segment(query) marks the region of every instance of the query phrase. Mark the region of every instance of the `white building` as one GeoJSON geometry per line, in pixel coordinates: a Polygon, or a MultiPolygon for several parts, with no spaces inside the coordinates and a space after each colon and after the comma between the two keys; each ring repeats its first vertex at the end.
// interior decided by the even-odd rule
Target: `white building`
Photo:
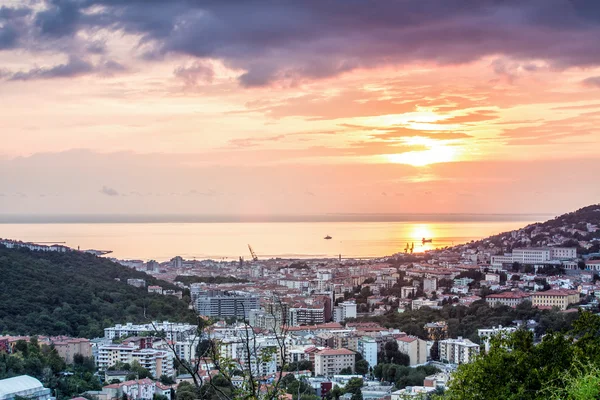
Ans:
{"type": "Polygon", "coordinates": [[[344,301],[334,308],[334,322],[342,322],[349,318],[356,318],[357,314],[357,306],[355,302],[351,301],[344,301]]]}
{"type": "Polygon", "coordinates": [[[499,327],[495,327],[483,329],[478,329],[478,336],[482,339],[486,353],[489,352],[490,346],[490,339],[495,336],[501,336],[503,337],[510,333],[515,332],[517,328],[513,327],[503,327],[500,325],[499,327]]]}
{"type": "Polygon", "coordinates": [[[491,256],[491,262],[492,266],[498,266],[504,264],[510,264],[517,262],[521,264],[536,265],[552,264],[553,260],[556,264],[556,262],[577,259],[577,253],[576,248],[549,247],[547,248],[527,248],[513,249],[512,254],[508,254],[497,256],[491,256]]]}
{"type": "Polygon", "coordinates": [[[104,338],[114,340],[112,339],[134,336],[144,336],[150,334],[157,334],[157,336],[164,333],[166,340],[176,340],[178,341],[185,340],[196,335],[197,329],[197,325],[178,323],[173,323],[166,321],[161,322],[154,322],[150,324],[136,324],[128,323],[124,325],[120,324],[104,329],[104,338]]]}
{"type": "Polygon", "coordinates": [[[423,281],[423,289],[425,293],[429,293],[437,290],[437,279],[435,278],[424,278],[423,281]]]}
{"type": "Polygon", "coordinates": [[[357,350],[368,363],[370,367],[375,367],[377,364],[377,358],[378,346],[376,340],[368,336],[364,336],[358,339],[357,350]]]}
{"type": "Polygon", "coordinates": [[[98,348],[98,354],[96,361],[99,370],[104,371],[118,363],[131,363],[135,361],[139,362],[141,366],[147,369],[153,376],[157,378],[163,375],[173,376],[174,372],[173,367],[173,356],[170,351],[153,349],[139,349],[135,346],[123,345],[105,345],[98,348]]]}
{"type": "Polygon", "coordinates": [[[473,361],[474,357],[480,353],[480,346],[467,339],[463,339],[461,336],[456,339],[447,339],[439,342],[439,352],[441,360],[453,364],[461,364],[473,361]]]}
{"type": "Polygon", "coordinates": [[[0,380],[0,400],[12,400],[17,396],[33,400],[47,400],[51,399],[51,390],[44,387],[40,381],[28,375],[22,375],[11,378],[0,380]]]}

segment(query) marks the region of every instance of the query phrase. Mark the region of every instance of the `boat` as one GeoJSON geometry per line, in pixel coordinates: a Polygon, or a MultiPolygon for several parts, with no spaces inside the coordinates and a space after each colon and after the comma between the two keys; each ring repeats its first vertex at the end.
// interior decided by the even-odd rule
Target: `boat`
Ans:
{"type": "Polygon", "coordinates": [[[327,240],[331,240],[333,238],[329,235],[328,235],[323,239],[327,240]]]}
{"type": "Polygon", "coordinates": [[[428,243],[432,243],[432,239],[430,239],[422,238],[422,242],[423,244],[428,243]]]}

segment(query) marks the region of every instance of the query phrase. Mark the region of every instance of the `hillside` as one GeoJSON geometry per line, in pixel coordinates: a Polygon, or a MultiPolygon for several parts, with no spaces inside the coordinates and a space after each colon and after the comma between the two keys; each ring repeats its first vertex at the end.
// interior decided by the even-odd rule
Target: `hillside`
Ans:
{"type": "Polygon", "coordinates": [[[118,323],[146,321],[144,315],[155,320],[194,321],[194,315],[185,302],[174,297],[147,293],[146,289],[126,285],[129,278],[144,278],[148,284],[158,284],[166,288],[175,288],[170,284],[156,279],[144,273],[127,268],[105,259],[79,252],[60,253],[31,251],[26,249],[8,249],[0,245],[0,280],[2,285],[0,293],[0,333],[27,334],[67,335],[85,337],[102,337],[104,328],[118,323]]]}
{"type": "Polygon", "coordinates": [[[454,247],[458,250],[467,248],[480,250],[492,247],[508,252],[515,248],[524,247],[555,246],[578,247],[578,254],[600,253],[600,204],[596,204],[585,207],[573,212],[561,215],[551,220],[539,223],[531,224],[519,230],[501,233],[481,240],[454,247]]]}

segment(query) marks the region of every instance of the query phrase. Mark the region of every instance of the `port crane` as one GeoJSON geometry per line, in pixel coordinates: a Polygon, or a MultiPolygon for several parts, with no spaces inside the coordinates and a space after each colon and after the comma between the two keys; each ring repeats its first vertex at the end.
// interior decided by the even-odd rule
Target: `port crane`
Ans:
{"type": "Polygon", "coordinates": [[[250,244],[248,244],[248,247],[252,257],[253,262],[254,261],[258,261],[258,258],[256,254],[252,248],[250,244]]]}
{"type": "Polygon", "coordinates": [[[408,254],[409,250],[412,255],[414,251],[414,241],[410,247],[408,243],[407,243],[405,248],[404,249],[405,254],[408,254]]]}

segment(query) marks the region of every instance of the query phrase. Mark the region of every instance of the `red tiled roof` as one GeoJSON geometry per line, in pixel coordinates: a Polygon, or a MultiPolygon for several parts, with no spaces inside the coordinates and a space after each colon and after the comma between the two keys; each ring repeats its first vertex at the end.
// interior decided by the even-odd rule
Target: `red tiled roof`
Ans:
{"type": "Polygon", "coordinates": [[[352,351],[348,349],[343,348],[337,349],[333,349],[327,348],[322,350],[317,353],[319,355],[331,356],[336,355],[353,355],[356,354],[352,351]]]}
{"type": "Polygon", "coordinates": [[[518,299],[529,297],[531,297],[531,293],[521,292],[514,292],[508,291],[510,292],[504,292],[495,294],[491,294],[487,296],[487,298],[518,299]]]}

